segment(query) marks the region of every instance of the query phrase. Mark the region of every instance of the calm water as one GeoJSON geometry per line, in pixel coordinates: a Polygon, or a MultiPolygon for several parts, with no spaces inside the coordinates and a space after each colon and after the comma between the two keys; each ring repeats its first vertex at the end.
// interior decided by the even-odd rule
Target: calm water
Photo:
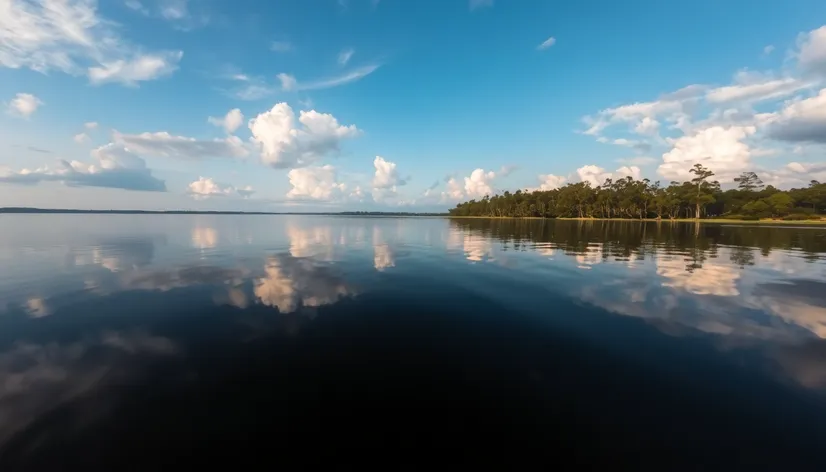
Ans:
{"type": "Polygon", "coordinates": [[[209,460],[226,459],[244,464],[306,464],[318,461],[380,463],[395,469],[417,464],[501,461],[534,465],[606,463],[712,470],[723,466],[816,469],[826,455],[826,229],[672,224],[288,216],[0,215],[0,470],[181,470],[209,460]]]}

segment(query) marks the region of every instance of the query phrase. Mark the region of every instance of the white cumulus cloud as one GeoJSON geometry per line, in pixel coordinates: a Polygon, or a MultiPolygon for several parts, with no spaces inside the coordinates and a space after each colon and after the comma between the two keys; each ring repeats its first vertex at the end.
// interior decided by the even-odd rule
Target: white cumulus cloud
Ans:
{"type": "Polygon", "coordinates": [[[73,140],[78,144],[84,144],[88,142],[89,142],[90,138],[86,133],[79,133],[73,137],[73,140]]]}
{"type": "Polygon", "coordinates": [[[253,140],[260,146],[262,163],[277,168],[297,167],[311,164],[326,155],[338,152],[341,141],[360,135],[360,130],[354,125],[342,126],[333,115],[320,113],[314,110],[301,111],[297,121],[292,108],[286,103],[278,103],[270,110],[260,114],[249,122],[253,140]]]}
{"type": "Polygon", "coordinates": [[[658,173],[665,178],[675,180],[689,180],[693,175],[688,172],[694,164],[699,163],[708,168],[716,174],[714,179],[723,182],[731,181],[741,172],[751,169],[749,161],[751,153],[748,143],[742,142],[749,136],[755,133],[755,127],[722,127],[718,126],[701,130],[691,135],[684,136],[674,140],[672,149],[662,156],[663,162],[658,169],[658,173]]]}
{"type": "Polygon", "coordinates": [[[18,93],[10,102],[8,106],[8,110],[11,114],[25,118],[29,118],[43,103],[39,98],[32,94],[26,93],[18,93]]]}
{"type": "Polygon", "coordinates": [[[604,169],[595,165],[586,165],[579,168],[576,171],[580,181],[590,183],[594,187],[602,185],[606,179],[611,178],[612,174],[604,169]]]}
{"type": "Polygon", "coordinates": [[[405,180],[399,177],[396,164],[387,160],[377,155],[374,161],[375,173],[372,184],[374,188],[385,189],[407,184],[405,180]]]}
{"type": "Polygon", "coordinates": [[[551,174],[541,174],[537,177],[540,183],[539,187],[528,190],[537,190],[544,191],[553,190],[559,188],[564,185],[567,179],[564,177],[551,174]]]}
{"type": "Polygon", "coordinates": [[[188,192],[194,199],[204,199],[212,197],[233,196],[240,196],[246,199],[254,193],[253,187],[249,186],[238,188],[231,185],[227,185],[216,182],[211,178],[199,177],[199,179],[188,184],[188,192]]]}
{"type": "Polygon", "coordinates": [[[470,176],[464,178],[464,187],[465,195],[469,198],[479,198],[488,195],[493,195],[494,191],[492,187],[492,181],[496,176],[493,171],[485,172],[484,169],[478,168],[473,171],[470,176]]]}
{"type": "Polygon", "coordinates": [[[320,166],[304,167],[290,170],[288,176],[292,189],[287,193],[287,197],[291,199],[307,199],[323,201],[338,199],[347,188],[343,183],[339,183],[336,169],[330,165],[320,166]]]}

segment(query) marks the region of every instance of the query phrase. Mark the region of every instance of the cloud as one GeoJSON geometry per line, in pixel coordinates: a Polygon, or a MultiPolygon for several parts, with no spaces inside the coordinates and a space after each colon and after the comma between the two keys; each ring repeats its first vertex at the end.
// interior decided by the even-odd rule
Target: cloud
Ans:
{"type": "Polygon", "coordinates": [[[493,7],[494,0],[469,0],[469,10],[473,11],[479,8],[489,7],[493,7]]]}
{"type": "Polygon", "coordinates": [[[492,187],[492,181],[496,176],[493,171],[487,172],[480,168],[474,170],[469,177],[464,178],[465,183],[464,188],[465,193],[468,198],[475,198],[482,197],[486,195],[491,195],[495,192],[492,187]]]}
{"type": "Polygon", "coordinates": [[[183,56],[183,51],[168,52],[153,54],[142,54],[128,60],[122,59],[110,62],[102,63],[101,66],[89,68],[88,74],[90,81],[94,84],[101,84],[109,82],[115,82],[130,86],[137,86],[138,82],[154,80],[172,74],[178,67],[178,63],[183,56]]]}
{"type": "Polygon", "coordinates": [[[248,83],[248,84],[236,89],[232,94],[235,98],[246,101],[256,101],[272,95],[276,91],[271,87],[261,83],[248,83]]]}
{"type": "MultiPolygon", "coordinates": [[[[480,198],[486,195],[493,195],[495,191],[492,185],[492,181],[496,177],[496,173],[492,171],[485,172],[481,167],[473,171],[470,176],[463,178],[463,182],[454,177],[450,176],[446,176],[446,190],[441,193],[441,201],[455,201],[459,200],[480,198]]],[[[431,191],[427,191],[425,196],[430,196],[431,191]]]]}
{"type": "Polygon", "coordinates": [[[121,146],[111,143],[92,150],[92,156],[95,161],[92,165],[77,161],[60,160],[55,167],[44,166],[33,170],[25,169],[18,172],[0,170],[0,183],[35,184],[42,182],[62,182],[69,186],[86,187],[100,187],[142,191],[167,191],[164,181],[155,178],[150,170],[146,168],[145,161],[121,146]]]}
{"type": "Polygon", "coordinates": [[[134,11],[139,12],[145,15],[149,15],[149,10],[145,7],[141,1],[137,0],[125,0],[123,5],[134,11]]]}
{"type": "Polygon", "coordinates": [[[160,13],[163,18],[169,20],[178,20],[183,19],[189,16],[187,4],[188,0],[164,0],[160,6],[160,13]]]}
{"type": "Polygon", "coordinates": [[[283,314],[295,312],[301,308],[312,308],[332,304],[345,297],[356,294],[355,290],[347,284],[338,276],[331,272],[328,267],[320,266],[307,258],[298,258],[286,255],[277,255],[269,257],[265,266],[266,275],[255,282],[254,293],[260,303],[269,306],[275,307],[283,314]]]}
{"type": "Polygon", "coordinates": [[[442,200],[461,200],[465,197],[461,183],[455,179],[457,178],[451,177],[446,183],[446,191],[442,192],[442,200]]]}
{"type": "Polygon", "coordinates": [[[97,129],[98,125],[98,123],[96,122],[86,122],[85,124],[84,122],[84,127],[88,130],[92,130],[97,129]]]}
{"type": "Polygon", "coordinates": [[[753,103],[769,100],[782,98],[804,89],[812,87],[812,83],[789,77],[777,78],[747,71],[742,71],[735,74],[734,84],[708,90],[705,97],[710,104],[716,104],[739,101],[753,103]]]}
{"type": "Polygon", "coordinates": [[[503,166],[502,166],[497,174],[500,177],[506,177],[519,168],[515,165],[505,165],[503,166]]]}
{"type": "Polygon", "coordinates": [[[673,148],[662,156],[663,162],[658,169],[658,173],[667,179],[678,180],[688,180],[693,176],[688,171],[695,163],[699,163],[713,171],[717,175],[713,178],[722,182],[730,181],[741,172],[748,170],[750,166],[749,159],[751,154],[749,145],[742,141],[756,132],[754,127],[733,126],[728,128],[717,126],[701,130],[694,134],[681,137],[673,141],[673,148]]]}
{"type": "Polygon", "coordinates": [[[724,297],[732,297],[740,295],[736,283],[740,276],[736,268],[707,261],[702,265],[702,270],[686,271],[686,262],[682,256],[678,257],[659,254],[655,255],[657,275],[665,278],[661,286],[679,289],[697,295],[708,295],[724,297]]]}
{"type": "Polygon", "coordinates": [[[90,137],[85,133],[81,133],[76,135],[73,137],[74,142],[78,144],[84,144],[90,141],[90,137]]]}
{"type": "Polygon", "coordinates": [[[556,41],[555,37],[550,37],[537,46],[537,50],[541,50],[540,51],[548,49],[554,45],[555,45],[556,41]]]}
{"type": "Polygon", "coordinates": [[[611,173],[602,168],[595,165],[586,165],[579,168],[576,172],[581,182],[588,182],[594,187],[602,185],[606,179],[611,178],[611,173]]]}
{"type": "Polygon", "coordinates": [[[527,189],[533,191],[539,190],[540,191],[546,191],[553,190],[559,188],[564,185],[567,179],[564,177],[551,174],[541,174],[537,177],[540,183],[539,187],[535,188],[527,189]]]}
{"type": "Polygon", "coordinates": [[[304,91],[331,88],[357,81],[369,75],[378,69],[381,65],[368,65],[351,71],[343,75],[335,77],[307,82],[299,82],[294,76],[284,73],[277,74],[277,78],[280,80],[283,91],[304,91]]]}
{"type": "Polygon", "coordinates": [[[13,115],[28,118],[44,103],[37,97],[28,93],[17,93],[14,99],[12,99],[8,106],[9,113],[13,115]]]}
{"type": "Polygon", "coordinates": [[[374,188],[383,189],[392,188],[398,186],[405,185],[406,181],[400,178],[397,171],[395,163],[386,160],[379,156],[377,156],[374,160],[375,173],[372,184],[374,188]]]}
{"type": "Polygon", "coordinates": [[[228,134],[234,133],[243,123],[244,116],[238,108],[230,110],[224,117],[217,118],[215,117],[209,117],[208,122],[216,126],[223,127],[228,134]]]}
{"type": "MultiPolygon", "coordinates": [[[[604,168],[594,165],[587,165],[577,169],[576,173],[581,182],[587,182],[593,187],[600,186],[604,184],[606,180],[610,178],[615,180],[624,178],[629,176],[635,179],[641,179],[641,169],[636,166],[623,166],[613,172],[607,172],[604,168]]],[[[560,177],[555,178],[560,180],[560,177]]]]}
{"type": "Polygon", "coordinates": [[[25,340],[11,343],[0,353],[0,377],[4,380],[0,385],[0,415],[3,419],[0,429],[0,443],[7,447],[10,441],[16,434],[26,434],[27,428],[39,421],[45,421],[58,405],[69,405],[74,401],[85,396],[93,397],[130,379],[134,380],[146,373],[142,366],[150,365],[145,362],[149,356],[169,356],[179,353],[179,346],[168,338],[153,335],[144,331],[105,331],[88,335],[81,341],[65,342],[65,338],[38,345],[25,340]],[[89,362],[93,356],[95,361],[89,362]]]}
{"type": "Polygon", "coordinates": [[[644,156],[635,157],[626,159],[620,159],[619,162],[624,164],[640,166],[649,165],[657,162],[659,160],[653,157],[644,156]]]}
{"type": "Polygon", "coordinates": [[[304,167],[290,170],[288,176],[292,189],[287,193],[287,197],[291,199],[306,199],[322,201],[326,201],[333,200],[341,196],[346,189],[345,185],[338,182],[337,173],[334,167],[329,165],[324,166],[304,167]]]}
{"type": "Polygon", "coordinates": [[[199,179],[193,182],[188,185],[188,192],[194,199],[204,199],[212,197],[233,196],[238,196],[247,198],[253,194],[254,190],[249,185],[238,189],[230,185],[226,185],[215,182],[212,178],[199,177],[199,179]]]}
{"type": "Polygon", "coordinates": [[[319,113],[314,110],[301,111],[297,123],[292,108],[286,103],[278,103],[269,111],[260,114],[249,122],[252,138],[260,147],[262,163],[277,168],[297,167],[311,164],[326,155],[337,152],[342,141],[359,135],[360,131],[355,125],[341,126],[333,115],[319,113]]]}
{"type": "Polygon", "coordinates": [[[243,198],[248,198],[252,196],[255,192],[255,191],[252,186],[247,185],[247,186],[236,188],[236,193],[243,198]]]}
{"type": "Polygon", "coordinates": [[[649,123],[648,127],[658,117],[665,115],[673,116],[675,114],[683,112],[687,102],[696,100],[698,91],[693,85],[668,97],[664,97],[659,100],[648,102],[640,102],[602,110],[595,116],[587,116],[582,119],[589,127],[583,133],[587,135],[600,136],[603,130],[616,123],[624,122],[638,127],[643,123],[649,123]]]}
{"type": "MultiPolygon", "coordinates": [[[[643,141],[631,140],[624,138],[619,138],[612,141],[612,144],[620,146],[628,147],[643,152],[647,152],[651,150],[651,145],[643,141]]],[[[608,140],[599,140],[598,141],[605,142],[608,140]]]]}
{"type": "Polygon", "coordinates": [[[282,90],[287,91],[292,91],[296,89],[297,83],[296,79],[291,75],[284,73],[280,73],[276,75],[281,84],[282,90]]]}
{"type": "Polygon", "coordinates": [[[149,0],[145,2],[138,0],[125,0],[124,5],[128,8],[145,16],[150,17],[158,18],[170,23],[177,29],[187,31],[197,27],[207,26],[210,19],[208,15],[204,14],[198,14],[194,15],[190,10],[190,4],[189,0],[149,0]]]}
{"type": "Polygon", "coordinates": [[[760,177],[766,183],[776,186],[807,186],[812,179],[820,181],[826,181],[826,163],[815,163],[795,162],[793,161],[778,169],[767,171],[760,171],[760,177]]]}
{"type": "Polygon", "coordinates": [[[273,41],[270,46],[270,49],[275,52],[282,53],[289,52],[294,50],[292,43],[288,41],[273,41]]]}
{"type": "Polygon", "coordinates": [[[351,48],[348,48],[341,51],[337,57],[337,61],[340,66],[345,66],[349,62],[355,51],[351,48]]]}
{"type": "Polygon", "coordinates": [[[615,176],[623,178],[627,177],[631,177],[635,180],[641,180],[641,171],[639,167],[635,166],[623,166],[615,171],[615,176]]]}
{"type": "Polygon", "coordinates": [[[773,53],[775,49],[775,46],[773,45],[768,45],[763,48],[763,54],[765,55],[769,55],[773,53]]]}
{"type": "Polygon", "coordinates": [[[135,135],[122,134],[116,131],[112,133],[114,142],[123,145],[131,151],[142,155],[146,155],[196,160],[214,157],[229,157],[238,158],[248,156],[248,151],[244,146],[240,139],[235,136],[230,136],[224,139],[200,140],[193,138],[172,135],[167,132],[143,133],[135,135]]]}
{"type": "Polygon", "coordinates": [[[798,50],[795,55],[800,69],[807,73],[820,75],[826,78],[826,25],[819,28],[803,34],[799,35],[797,42],[798,50]]]}
{"type": "Polygon", "coordinates": [[[802,100],[791,101],[772,119],[767,129],[768,136],[775,139],[792,142],[806,142],[826,144],[826,87],[816,96],[802,100]]]}
{"type": "Polygon", "coordinates": [[[54,70],[73,75],[87,74],[93,83],[118,82],[133,85],[142,80],[150,80],[170,73],[176,69],[182,53],[177,51],[143,52],[142,48],[132,45],[121,37],[117,24],[98,15],[96,0],[12,0],[5,0],[0,17],[0,66],[16,69],[25,68],[44,73],[54,70]]]}
{"type": "Polygon", "coordinates": [[[643,117],[643,119],[635,126],[634,130],[637,134],[644,135],[654,136],[658,135],[660,124],[657,120],[653,119],[650,117],[643,117]]]}
{"type": "Polygon", "coordinates": [[[197,199],[207,198],[217,196],[230,196],[235,190],[230,186],[225,186],[217,183],[211,178],[199,177],[199,179],[193,182],[188,185],[188,193],[197,199]]]}

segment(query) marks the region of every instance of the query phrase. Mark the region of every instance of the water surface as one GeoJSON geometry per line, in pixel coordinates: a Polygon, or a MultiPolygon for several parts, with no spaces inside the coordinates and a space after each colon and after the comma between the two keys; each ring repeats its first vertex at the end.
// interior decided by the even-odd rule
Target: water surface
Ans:
{"type": "Polygon", "coordinates": [[[775,467],[806,469],[822,465],[826,422],[826,229],[660,223],[305,216],[107,215],[0,215],[0,470],[180,470],[182,462],[224,459],[270,464],[359,461],[402,467],[412,464],[503,461],[536,465],[605,463],[674,468],[775,467]]]}

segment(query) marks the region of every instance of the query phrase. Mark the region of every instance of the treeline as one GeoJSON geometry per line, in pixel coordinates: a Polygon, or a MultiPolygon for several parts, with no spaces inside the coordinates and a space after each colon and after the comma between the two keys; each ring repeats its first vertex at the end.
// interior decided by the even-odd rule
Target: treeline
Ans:
{"type": "Polygon", "coordinates": [[[819,219],[826,209],[826,184],[813,180],[808,187],[784,191],[763,183],[755,172],[746,172],[736,178],[737,188],[723,191],[718,181],[711,180],[715,173],[697,163],[690,171],[695,177],[687,182],[672,182],[666,187],[647,179],[636,180],[631,177],[616,180],[608,179],[602,185],[593,187],[587,182],[571,183],[558,189],[509,192],[457,204],[455,208],[449,210],[450,216],[598,218],[661,219],[722,217],[736,219],[780,218],[787,219],[819,219]]]}

